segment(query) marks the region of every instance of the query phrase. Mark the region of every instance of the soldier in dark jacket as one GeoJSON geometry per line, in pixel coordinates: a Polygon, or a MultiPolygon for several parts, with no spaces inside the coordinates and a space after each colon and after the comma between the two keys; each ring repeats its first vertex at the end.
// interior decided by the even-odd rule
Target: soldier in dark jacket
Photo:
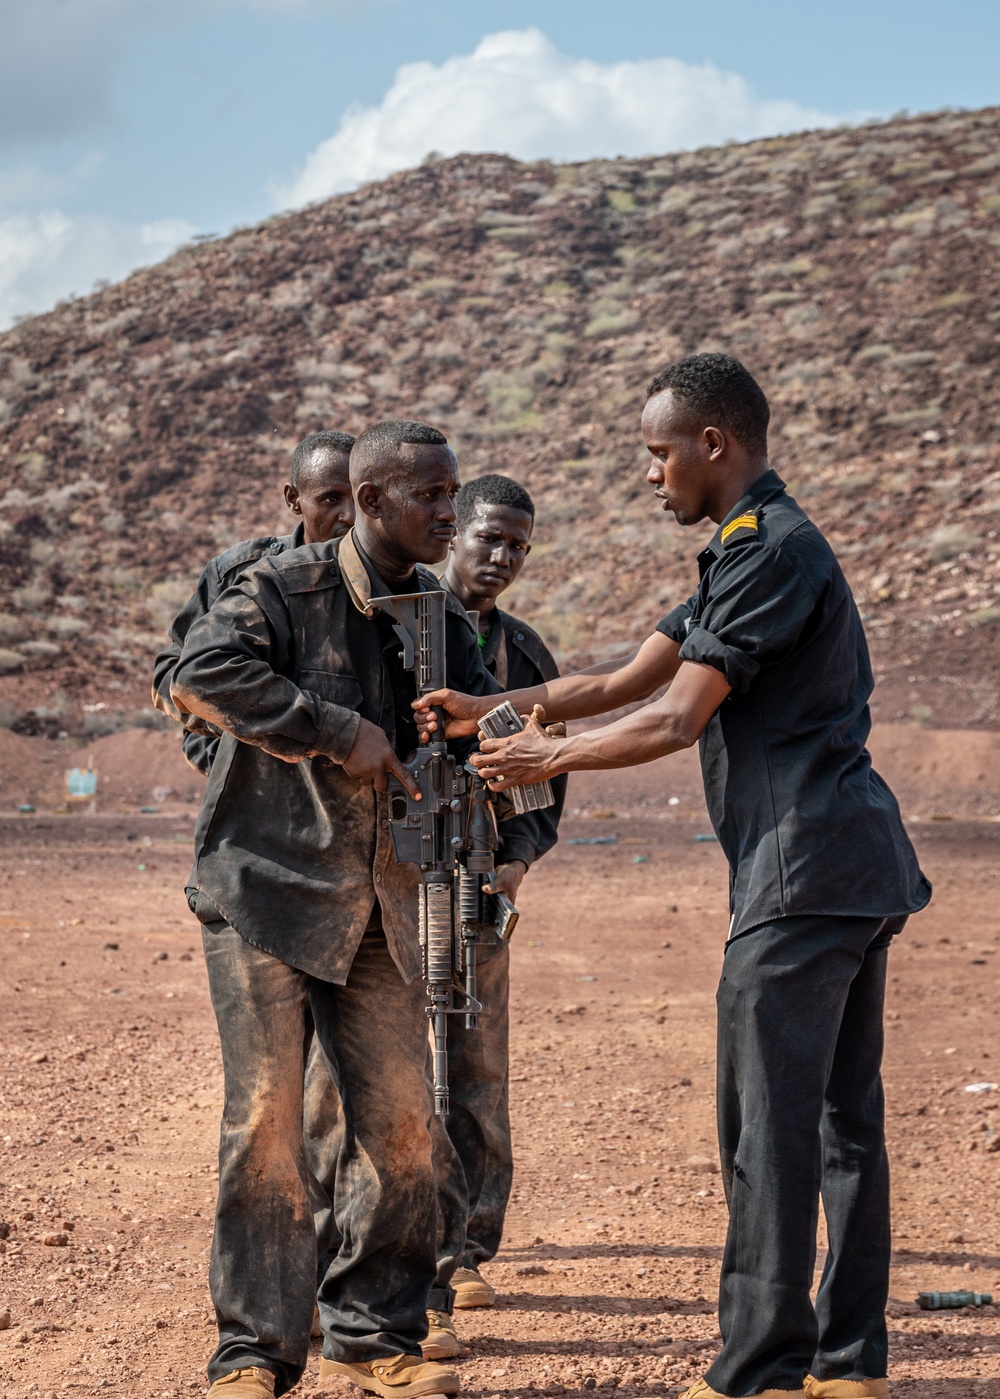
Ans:
{"type": "Polygon", "coordinates": [[[157,708],[185,724],[182,741],[184,755],[195,770],[207,775],[217,751],[220,734],[196,716],[180,716],[170,698],[170,684],[189,629],[238,578],[246,568],[264,556],[272,557],[305,544],[341,538],[354,524],[355,513],[349,474],[349,459],[355,436],[338,431],[324,431],[308,435],[296,447],[291,458],[290,477],[282,489],[288,509],[301,520],[289,535],[254,538],[233,545],[206,564],[196,588],[170,628],[170,646],[158,655],[154,666],[153,701],[157,708]]]}
{"type": "MultiPolygon", "coordinates": [[[[465,1174],[470,1203],[463,1263],[452,1278],[456,1308],[493,1306],[497,1294],[478,1269],[498,1251],[513,1177],[513,1161],[508,1104],[509,946],[481,948],[478,957],[479,988],[484,1007],[477,1030],[467,1030],[458,1016],[449,1030],[451,1109],[446,1125],[465,1174]]],[[[558,676],[558,666],[542,639],[529,625],[497,606],[497,598],[516,581],[529,553],[535,513],[530,495],[519,483],[503,475],[489,474],[465,483],[457,498],[457,532],[442,583],[477,620],[478,641],[486,667],[505,690],[531,687],[558,676]]],[[[548,845],[554,844],[566,788],[566,777],[555,779],[556,805],[537,814],[548,845]]]]}
{"type": "MultiPolygon", "coordinates": [[[[426,1068],[427,1030],[416,923],[417,887],[413,869],[393,859],[385,795],[388,772],[413,788],[402,761],[417,745],[412,674],[404,670],[391,620],[370,599],[439,585],[424,565],[443,559],[454,533],[457,463],[443,436],[422,423],[378,423],[357,439],[350,462],[359,523],[344,539],[263,557],[191,627],[170,688],[174,707],[223,731],[199,822],[189,901],[203,925],[208,974],[222,1041],[226,1086],[211,1283],[221,1335],[209,1368],[211,1399],[270,1399],[297,1384],[305,1366],[315,1290],[317,1247],[307,1181],[302,1124],[303,1045],[307,1003],[341,1093],[344,1125],[337,1171],[336,1221],[342,1244],[319,1289],[325,1349],[320,1375],[343,1375],[369,1392],[404,1399],[458,1389],[458,1372],[420,1360],[435,1274],[437,1217],[426,1068]]],[[[448,675],[453,685],[480,695],[500,688],[486,670],[468,616],[456,601],[447,612],[448,675]]],[[[542,845],[533,816],[507,822],[498,877],[542,845]]]]}

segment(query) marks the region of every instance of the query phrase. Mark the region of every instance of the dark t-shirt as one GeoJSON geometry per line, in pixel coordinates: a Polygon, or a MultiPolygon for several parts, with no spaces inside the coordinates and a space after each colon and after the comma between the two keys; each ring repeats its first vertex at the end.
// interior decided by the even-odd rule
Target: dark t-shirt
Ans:
{"type": "Polygon", "coordinates": [[[926,906],[931,887],[920,870],[892,791],[873,769],[867,748],[873,678],[863,626],[846,580],[829,544],[771,470],[752,485],[698,557],[701,582],[697,594],[662,620],[657,629],[681,644],[680,659],[715,666],[733,687],[701,738],[701,758],[708,809],[731,868],[732,935],[793,913],[896,918],[926,906]]]}

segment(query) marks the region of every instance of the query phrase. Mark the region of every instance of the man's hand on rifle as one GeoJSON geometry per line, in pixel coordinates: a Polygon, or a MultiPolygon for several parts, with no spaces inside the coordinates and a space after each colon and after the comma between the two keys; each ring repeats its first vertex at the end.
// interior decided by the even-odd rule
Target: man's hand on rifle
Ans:
{"type": "Polygon", "coordinates": [[[412,776],[395,754],[383,730],[371,722],[361,718],[354,743],[347,758],[342,765],[345,772],[351,777],[362,782],[371,783],[377,792],[386,792],[388,774],[393,772],[415,799],[421,799],[421,793],[412,776]]]}
{"type": "Polygon", "coordinates": [[[418,711],[416,718],[422,742],[426,742],[436,734],[437,718],[431,711],[432,706],[442,708],[447,714],[445,737],[452,739],[475,735],[478,728],[478,720],[496,705],[496,696],[475,697],[450,689],[441,689],[422,696],[413,702],[413,708],[418,711]]]}
{"type": "Polygon", "coordinates": [[[483,886],[485,891],[492,894],[503,894],[515,905],[520,886],[527,871],[527,866],[521,859],[498,865],[490,882],[483,886]]]}
{"type": "Polygon", "coordinates": [[[561,770],[557,760],[566,740],[548,731],[544,726],[545,713],[540,705],[536,705],[522,732],[503,739],[482,739],[480,746],[481,751],[472,755],[470,761],[487,782],[491,790],[500,791],[512,786],[540,782],[558,774],[561,770]]]}

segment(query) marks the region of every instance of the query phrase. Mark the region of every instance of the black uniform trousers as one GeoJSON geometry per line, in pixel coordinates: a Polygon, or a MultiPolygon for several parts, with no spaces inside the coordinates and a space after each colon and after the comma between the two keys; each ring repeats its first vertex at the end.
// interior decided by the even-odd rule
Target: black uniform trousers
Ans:
{"type": "Polygon", "coordinates": [[[756,927],[728,942],[718,994],[718,1124],[723,1174],[730,1214],[722,1268],[719,1313],[723,1349],[705,1376],[710,1387],[727,1396],[750,1396],[767,1389],[799,1390],[808,1371],[821,1379],[880,1378],[886,1376],[887,1340],[885,1317],[890,1261],[890,1212],[882,1082],[883,1010],[890,923],[878,918],[794,916],[756,927]],[[829,1252],[814,1308],[811,1299],[820,1197],[828,1228],[829,1252]]]}

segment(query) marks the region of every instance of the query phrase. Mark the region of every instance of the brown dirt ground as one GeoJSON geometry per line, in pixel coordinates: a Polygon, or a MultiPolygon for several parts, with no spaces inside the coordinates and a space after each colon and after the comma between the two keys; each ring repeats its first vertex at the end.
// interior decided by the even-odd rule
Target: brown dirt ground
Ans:
{"type": "MultiPolygon", "coordinates": [[[[576,781],[561,845],[526,882],[514,959],[513,1107],[519,1167],[505,1248],[488,1272],[503,1297],[497,1311],[460,1314],[459,1329],[472,1351],[462,1365],[465,1392],[499,1396],[615,1389],[624,1396],[669,1396],[701,1373],[717,1343],[714,1302],[725,1215],[713,1139],[713,995],[726,923],[724,863],[717,844],[694,840],[707,831],[689,755],[659,769],[576,781]],[[617,834],[615,845],[569,845],[570,838],[617,834]]],[[[99,815],[1,816],[0,937],[6,972],[0,987],[0,1219],[11,1226],[0,1256],[1,1367],[8,1396],[182,1396],[201,1393],[214,1331],[205,1274],[214,1199],[220,1064],[195,924],[180,893],[189,868],[192,802],[167,803],[159,816],[122,811],[154,785],[172,785],[151,762],[162,735],[142,734],[99,815]]],[[[937,888],[932,909],[913,920],[892,956],[886,1061],[897,1244],[889,1310],[894,1388],[907,1399],[1000,1398],[1000,1307],[924,1315],[913,1304],[918,1289],[972,1288],[1000,1293],[998,1196],[1000,1093],[967,1094],[966,1084],[1000,1079],[996,1037],[1000,824],[995,819],[995,734],[932,750],[921,730],[882,730],[875,743],[881,765],[912,774],[903,799],[922,861],[937,888]]],[[[27,780],[4,745],[0,765],[16,788],[27,780]]],[[[7,811],[17,796],[6,779],[0,788],[7,811]]],[[[102,750],[110,773],[117,735],[102,750]]]]}

